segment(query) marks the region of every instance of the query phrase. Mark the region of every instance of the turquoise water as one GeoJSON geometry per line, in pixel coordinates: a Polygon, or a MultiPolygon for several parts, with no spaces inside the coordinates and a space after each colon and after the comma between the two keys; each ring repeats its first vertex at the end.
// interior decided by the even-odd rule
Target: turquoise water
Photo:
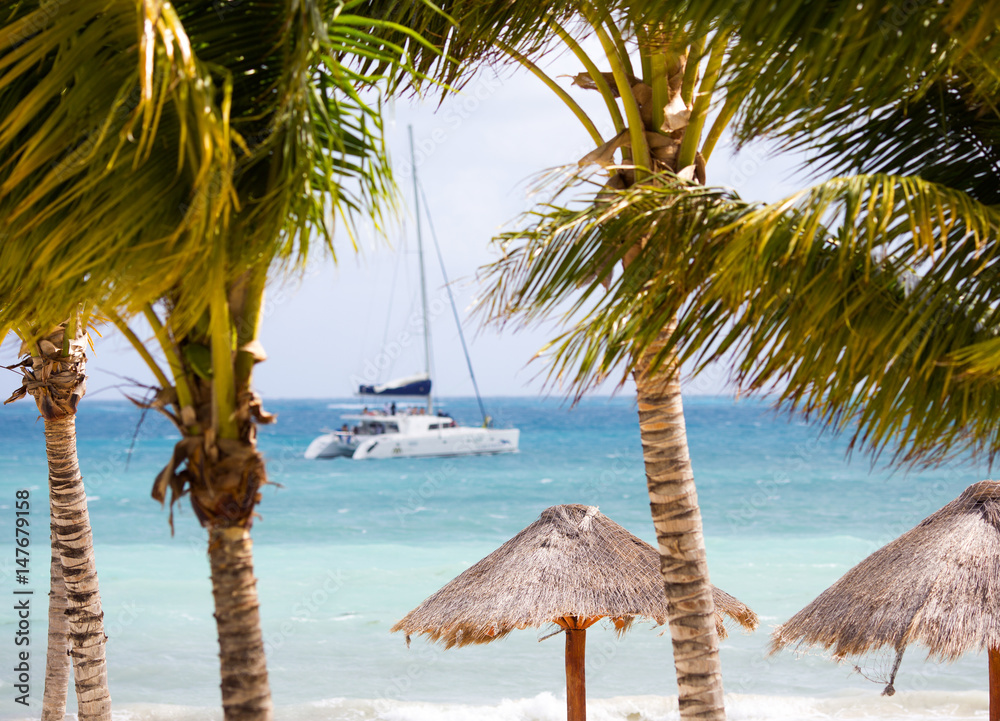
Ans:
{"type": "MultiPolygon", "coordinates": [[[[635,408],[630,399],[588,399],[573,409],[557,400],[488,399],[498,425],[521,428],[521,453],[507,456],[353,462],[347,459],[305,461],[301,453],[321,428],[339,425],[339,414],[355,407],[352,401],[270,401],[280,423],[260,431],[273,485],[267,486],[252,533],[276,717],[286,719],[564,719],[563,647],[559,637],[538,643],[545,631],[526,630],[485,646],[444,651],[416,637],[410,648],[388,628],[421,600],[537,518],[542,509],[558,503],[589,503],[647,541],[652,541],[635,408]]],[[[903,532],[987,473],[959,463],[922,474],[872,470],[866,458],[846,459],[846,442],[755,402],[690,397],[686,412],[713,582],[752,606],[761,616],[761,630],[750,636],[735,628],[721,651],[730,718],[985,718],[986,659],[975,654],[952,664],[925,663],[918,647],[905,657],[892,699],[879,697],[881,687],[818,653],[766,655],[769,629],[786,619],[871,551],[903,532]]],[[[106,619],[110,684],[117,715],[124,719],[196,719],[220,717],[217,658],[204,534],[184,502],[175,509],[175,535],[171,537],[167,512],[148,497],[153,477],[166,460],[177,433],[159,417],[144,418],[131,404],[87,399],[79,410],[79,451],[88,491],[106,619]]],[[[588,689],[591,719],[677,719],[670,639],[646,624],[620,638],[600,624],[588,636],[588,689]]],[[[44,595],[47,590],[47,524],[42,427],[31,405],[23,402],[0,410],[0,518],[12,538],[14,490],[31,488],[33,505],[32,585],[38,605],[31,628],[34,658],[32,695],[40,699],[45,636],[44,595]]],[[[7,611],[0,618],[0,719],[38,718],[38,711],[13,704],[14,619],[7,611]]],[[[13,540],[0,545],[0,592],[13,599],[13,540]]],[[[461,422],[476,423],[475,401],[452,398],[446,405],[461,422]]],[[[885,658],[865,660],[867,675],[879,676],[885,658]]]]}

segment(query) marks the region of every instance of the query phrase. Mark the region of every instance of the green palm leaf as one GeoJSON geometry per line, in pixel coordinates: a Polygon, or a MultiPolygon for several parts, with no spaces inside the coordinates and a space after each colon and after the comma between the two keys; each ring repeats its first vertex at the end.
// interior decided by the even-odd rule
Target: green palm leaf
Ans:
{"type": "Polygon", "coordinates": [[[833,179],[771,205],[747,204],[726,191],[669,183],[608,193],[576,210],[553,205],[535,212],[530,227],[503,237],[504,257],[486,272],[492,287],[483,311],[500,322],[515,315],[527,322],[555,312],[572,321],[572,327],[547,347],[552,378],[570,382],[579,392],[615,372],[623,382],[641,354],[676,315],[678,328],[655,362],[662,362],[673,351],[703,367],[714,360],[733,363],[738,382],[751,392],[783,387],[780,397],[788,407],[815,414],[839,428],[852,428],[855,442],[877,453],[898,443],[901,459],[936,461],[961,448],[987,449],[996,438],[985,410],[996,399],[987,377],[1000,366],[1000,344],[992,343],[1000,300],[1000,285],[988,281],[995,272],[1000,211],[957,191],[914,178],[875,175],[833,179]],[[614,262],[632,251],[635,258],[612,279],[614,262]],[[559,302],[575,291],[577,296],[568,308],[559,302]]]}
{"type": "MultiPolygon", "coordinates": [[[[138,18],[135,3],[121,1],[99,6],[75,6],[55,15],[38,3],[19,3],[0,32],[0,215],[5,221],[0,257],[6,271],[0,282],[0,325],[26,320],[42,328],[71,316],[82,303],[133,313],[177,286],[207,287],[210,256],[218,238],[228,238],[228,254],[252,264],[271,257],[302,258],[314,233],[332,248],[333,221],[338,213],[348,228],[357,213],[377,212],[391,192],[391,177],[381,141],[378,95],[363,99],[355,88],[377,82],[341,63],[343,47],[353,46],[388,65],[402,62],[373,37],[357,31],[357,18],[343,13],[327,25],[317,3],[298,3],[290,14],[285,2],[242,4],[220,10],[201,3],[147,3],[138,18]]],[[[191,327],[206,303],[189,296],[173,300],[176,322],[191,327]]],[[[236,262],[229,277],[236,278],[246,269],[236,262]]]]}
{"type": "Polygon", "coordinates": [[[746,208],[730,191],[691,185],[665,174],[652,183],[619,191],[599,190],[576,199],[571,206],[550,203],[527,214],[527,228],[499,236],[503,257],[483,270],[489,289],[478,311],[501,325],[516,317],[525,324],[556,314],[573,322],[573,328],[550,343],[542,353],[551,354],[552,378],[569,381],[580,393],[620,368],[623,381],[631,371],[633,362],[667,325],[689,289],[709,272],[704,262],[713,260],[713,253],[696,252],[695,238],[711,236],[711,229],[731,224],[746,208]],[[687,269],[684,283],[673,285],[659,272],[666,267],[687,269]],[[625,272],[614,273],[620,260],[637,253],[625,272]],[[575,300],[566,307],[566,298],[575,295],[575,300]]]}
{"type": "Polygon", "coordinates": [[[817,139],[803,139],[801,144],[812,149],[813,155],[807,163],[818,173],[881,173],[918,176],[934,183],[961,190],[985,204],[1000,204],[1000,190],[995,180],[1000,171],[1000,118],[994,106],[971,98],[965,88],[936,83],[918,100],[904,98],[873,113],[861,123],[850,124],[850,111],[846,109],[834,113],[830,121],[841,129],[817,139]]]}
{"type": "Polygon", "coordinates": [[[82,302],[99,300],[122,305],[154,299],[157,289],[148,277],[179,283],[187,266],[204,259],[204,243],[199,243],[198,230],[224,221],[234,202],[225,173],[232,164],[232,151],[218,113],[203,112],[227,92],[203,65],[183,51],[182,36],[176,35],[177,18],[169,12],[148,20],[147,30],[136,40],[136,5],[123,2],[100,6],[77,6],[56,15],[37,5],[23,17],[33,31],[19,36],[16,23],[3,28],[10,41],[0,59],[0,103],[8,111],[0,129],[0,214],[5,220],[6,235],[0,253],[6,272],[0,284],[0,315],[6,320],[29,317],[37,325],[49,325],[72,315],[82,302]],[[175,154],[150,153],[155,137],[176,147],[175,154]]]}
{"type": "Polygon", "coordinates": [[[842,130],[832,116],[863,120],[874,110],[894,103],[901,97],[918,98],[945,78],[966,87],[970,97],[987,101],[995,95],[1000,69],[1000,4],[994,0],[977,3],[955,0],[939,3],[861,4],[848,0],[820,3],[795,0],[778,5],[717,0],[681,4],[652,0],[644,5],[651,18],[665,12],[685,17],[694,33],[734,31],[738,36],[721,83],[749,97],[738,118],[737,135],[744,142],[776,131],[795,138],[842,130]]]}
{"type": "MultiPolygon", "coordinates": [[[[390,0],[370,0],[359,4],[358,12],[383,24],[373,28],[373,33],[386,41],[405,48],[415,68],[422,74],[458,89],[481,68],[504,57],[504,45],[535,58],[537,49],[547,45],[551,34],[545,18],[562,21],[579,13],[580,0],[541,5],[529,3],[512,3],[505,0],[444,0],[434,3],[424,0],[403,3],[390,0]],[[426,40],[426,44],[414,42],[413,37],[403,33],[401,28],[406,28],[426,40]]],[[[399,77],[403,85],[410,83],[419,84],[420,77],[399,77]]],[[[377,62],[362,67],[382,67],[377,62]]]]}

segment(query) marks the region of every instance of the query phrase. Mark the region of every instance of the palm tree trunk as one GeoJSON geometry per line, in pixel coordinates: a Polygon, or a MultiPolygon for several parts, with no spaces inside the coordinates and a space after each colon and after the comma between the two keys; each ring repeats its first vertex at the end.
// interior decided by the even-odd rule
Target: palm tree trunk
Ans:
{"type": "Polygon", "coordinates": [[[210,528],[209,551],[215,608],[220,649],[221,683],[225,721],[271,721],[273,714],[260,620],[256,580],[253,573],[252,546],[249,530],[241,527],[210,528]]]}
{"type": "Polygon", "coordinates": [[[638,360],[634,376],[637,387],[640,428],[652,517],[656,531],[666,594],[669,604],[669,621],[679,693],[680,716],[682,720],[701,719],[724,720],[725,716],[718,637],[715,622],[715,611],[706,558],[701,516],[688,449],[678,370],[670,358],[652,372],[650,363],[674,330],[672,326],[664,330],[658,339],[638,360]]]}
{"type": "Polygon", "coordinates": [[[75,417],[45,419],[46,452],[48,457],[53,534],[61,556],[63,577],[69,601],[67,617],[80,721],[111,721],[111,710],[105,655],[106,641],[91,530],[84,486],[78,463],[76,447],[75,417]]]}
{"type": "Polygon", "coordinates": [[[48,641],[41,721],[62,721],[65,715],[70,674],[72,665],[68,635],[69,627],[67,615],[68,601],[63,576],[61,556],[53,522],[51,534],[50,588],[48,618],[48,641]]]}
{"type": "MultiPolygon", "coordinates": [[[[182,496],[187,494],[196,517],[208,533],[208,546],[218,638],[224,721],[273,721],[273,711],[253,565],[250,530],[263,485],[267,484],[266,465],[256,446],[256,423],[272,423],[275,417],[263,411],[259,396],[250,389],[250,375],[257,356],[244,364],[247,347],[255,338],[267,266],[259,270],[260,284],[241,283],[213,307],[209,324],[218,336],[199,338],[199,345],[212,347],[213,379],[207,380],[175,363],[175,412],[167,414],[183,434],[167,466],[157,475],[151,496],[171,506],[182,496]],[[239,330],[240,351],[233,353],[230,329],[235,326],[239,330]],[[230,302],[236,310],[230,314],[230,302]]],[[[161,347],[173,359],[184,358],[183,348],[194,341],[187,337],[179,347],[160,327],[161,347]]]]}
{"type": "Polygon", "coordinates": [[[79,721],[110,721],[111,715],[105,658],[105,636],[86,495],[77,455],[75,421],[76,408],[86,391],[84,334],[75,323],[68,322],[52,329],[44,338],[21,346],[22,385],[4,403],[10,403],[29,395],[33,397],[44,421],[50,500],[52,563],[50,603],[50,634],[43,711],[46,719],[61,719],[65,712],[65,688],[59,679],[68,649],[74,671],[79,721]],[[67,328],[72,328],[70,338],[66,336],[67,328]],[[58,630],[63,621],[66,631],[58,630]]]}
{"type": "Polygon", "coordinates": [[[253,569],[250,529],[255,505],[260,499],[259,489],[266,481],[265,464],[253,441],[253,426],[249,421],[249,394],[245,413],[238,414],[246,431],[246,440],[221,439],[214,444],[206,443],[205,437],[188,435],[175,446],[173,460],[158,476],[152,496],[164,503],[167,490],[171,490],[171,506],[178,498],[179,490],[189,487],[192,507],[201,524],[208,529],[208,545],[219,646],[222,697],[225,721],[272,721],[273,713],[260,620],[259,603],[253,569]]]}

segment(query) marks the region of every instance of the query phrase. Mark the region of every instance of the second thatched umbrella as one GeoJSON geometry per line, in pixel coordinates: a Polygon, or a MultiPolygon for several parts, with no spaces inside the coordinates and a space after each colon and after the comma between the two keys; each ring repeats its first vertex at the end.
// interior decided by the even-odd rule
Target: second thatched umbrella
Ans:
{"type": "Polygon", "coordinates": [[[983,481],[969,486],[959,497],[892,542],[870,555],[773,633],[772,651],[791,644],[819,646],[833,651],[835,657],[861,654],[886,646],[896,651],[896,660],[885,693],[891,696],[896,672],[905,646],[915,641],[929,648],[929,656],[950,662],[970,650],[989,651],[990,721],[1000,721],[1000,481],[983,481]]]}
{"type": "MultiPolygon", "coordinates": [[[[667,605],[657,550],[599,512],[597,508],[580,505],[561,505],[546,509],[536,521],[432,595],[391,628],[409,635],[420,633],[449,647],[494,641],[515,630],[557,623],[566,633],[567,714],[569,721],[583,721],[586,717],[584,660],[586,629],[605,616],[611,619],[619,631],[625,631],[638,616],[663,624],[667,618],[667,605]]],[[[719,589],[713,589],[720,637],[725,635],[721,612],[750,629],[757,628],[757,615],[744,604],[719,589]]]]}

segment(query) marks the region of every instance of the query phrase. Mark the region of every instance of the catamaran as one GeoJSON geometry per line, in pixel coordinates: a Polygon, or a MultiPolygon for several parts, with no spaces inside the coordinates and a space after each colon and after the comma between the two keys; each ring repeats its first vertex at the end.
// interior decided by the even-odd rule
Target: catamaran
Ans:
{"type": "Polygon", "coordinates": [[[349,457],[355,460],[407,457],[432,457],[508,453],[518,451],[519,430],[460,426],[446,413],[429,413],[422,407],[411,407],[404,410],[366,410],[359,414],[346,414],[342,416],[344,423],[340,430],[330,431],[312,440],[304,455],[307,459],[349,457]]]}
{"type": "Polygon", "coordinates": [[[410,457],[432,457],[508,453],[518,451],[519,429],[493,429],[491,419],[486,413],[477,385],[450,286],[446,284],[462,346],[483,419],[482,427],[459,426],[450,415],[434,408],[430,370],[430,355],[431,347],[418,185],[413,146],[413,133],[409,127],[412,164],[423,322],[425,372],[376,385],[360,385],[356,393],[362,398],[384,404],[378,409],[365,407],[361,413],[343,415],[340,429],[327,431],[313,440],[304,453],[306,459],[349,457],[356,460],[410,457]],[[403,406],[396,401],[421,401],[420,405],[403,406]]]}

